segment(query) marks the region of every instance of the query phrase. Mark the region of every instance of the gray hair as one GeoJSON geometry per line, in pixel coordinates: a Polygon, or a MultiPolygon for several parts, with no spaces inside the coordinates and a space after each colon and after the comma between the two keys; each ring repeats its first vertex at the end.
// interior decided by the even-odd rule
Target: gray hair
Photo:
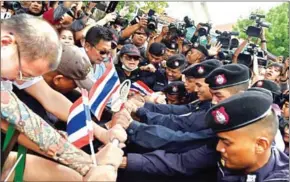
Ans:
{"type": "Polygon", "coordinates": [[[12,18],[6,19],[1,21],[1,29],[8,31],[15,36],[17,44],[19,45],[21,56],[23,58],[26,60],[32,61],[41,59],[49,62],[49,67],[52,69],[56,69],[60,61],[61,56],[62,52],[62,45],[59,39],[58,34],[54,28],[50,24],[44,20],[40,18],[25,14],[20,14],[10,17],[12,18]]]}

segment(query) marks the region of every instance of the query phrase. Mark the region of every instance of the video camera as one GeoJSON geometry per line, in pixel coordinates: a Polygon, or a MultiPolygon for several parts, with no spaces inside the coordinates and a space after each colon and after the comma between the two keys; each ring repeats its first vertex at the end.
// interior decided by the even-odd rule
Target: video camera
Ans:
{"type": "Polygon", "coordinates": [[[239,34],[239,32],[230,32],[226,31],[222,32],[218,30],[216,30],[215,33],[219,35],[217,37],[218,43],[219,41],[222,45],[222,48],[227,49],[237,48],[239,46],[239,42],[237,38],[232,38],[232,36],[238,36],[239,34]]]}
{"type": "Polygon", "coordinates": [[[243,52],[239,54],[238,59],[238,63],[243,64],[249,67],[251,67],[253,65],[254,55],[257,56],[258,61],[258,65],[261,66],[266,67],[268,63],[268,61],[269,60],[265,59],[265,52],[259,47],[255,44],[251,44],[253,43],[249,44],[243,52]]]}
{"type": "MultiPolygon", "coordinates": [[[[155,16],[155,11],[151,9],[150,9],[147,15],[147,27],[150,32],[152,32],[156,30],[158,25],[158,19],[156,15],[155,16]]],[[[139,22],[141,15],[139,14],[129,23],[132,25],[137,24],[139,22]]]]}
{"type": "Polygon", "coordinates": [[[193,27],[194,25],[194,21],[192,20],[187,16],[185,16],[184,19],[185,24],[185,28],[193,27]]]}
{"type": "Polygon", "coordinates": [[[186,25],[187,24],[181,23],[172,23],[168,26],[169,30],[169,33],[168,31],[170,39],[173,40],[177,39],[179,37],[185,37],[187,32],[186,25]]]}
{"type": "Polygon", "coordinates": [[[226,49],[222,49],[219,53],[218,51],[218,56],[221,61],[222,61],[224,65],[229,64],[233,63],[232,62],[232,60],[233,54],[234,54],[232,50],[226,49]]]}
{"type": "Polygon", "coordinates": [[[212,27],[213,26],[209,23],[200,23],[198,24],[202,26],[203,27],[199,28],[198,32],[199,36],[205,36],[209,34],[210,30],[212,27]]]}
{"type": "Polygon", "coordinates": [[[239,42],[237,38],[232,38],[232,36],[238,36],[239,34],[239,32],[230,32],[226,31],[222,32],[218,30],[216,30],[215,33],[218,34],[217,39],[217,41],[221,43],[222,44],[222,48],[220,52],[218,53],[218,57],[222,60],[224,65],[232,63],[233,51],[233,50],[231,49],[236,48],[239,46],[239,42]]]}
{"type": "Polygon", "coordinates": [[[19,2],[15,1],[4,1],[3,7],[7,9],[11,10],[15,12],[19,10],[20,8],[21,10],[21,4],[19,2]]]}
{"type": "Polygon", "coordinates": [[[253,37],[257,37],[259,38],[261,34],[262,30],[262,27],[270,28],[271,24],[267,22],[261,20],[266,17],[264,16],[266,15],[252,14],[251,14],[249,19],[251,20],[255,20],[256,22],[256,26],[249,26],[246,31],[246,34],[249,36],[253,37]]]}

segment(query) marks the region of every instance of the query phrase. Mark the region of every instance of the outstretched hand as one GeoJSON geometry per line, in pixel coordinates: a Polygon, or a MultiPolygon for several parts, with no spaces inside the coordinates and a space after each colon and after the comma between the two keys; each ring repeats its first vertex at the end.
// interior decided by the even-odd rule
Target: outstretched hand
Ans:
{"type": "Polygon", "coordinates": [[[211,46],[209,50],[208,51],[209,56],[213,56],[217,55],[220,50],[221,50],[222,44],[219,42],[215,43],[217,44],[211,44],[211,46]]]}

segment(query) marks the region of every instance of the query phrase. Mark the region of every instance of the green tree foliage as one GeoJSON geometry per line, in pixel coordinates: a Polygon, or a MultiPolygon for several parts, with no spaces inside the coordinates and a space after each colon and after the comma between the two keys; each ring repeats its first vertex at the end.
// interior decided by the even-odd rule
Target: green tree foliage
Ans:
{"type": "Polygon", "coordinates": [[[155,11],[157,14],[161,14],[164,13],[165,9],[166,8],[168,7],[168,3],[167,2],[155,1],[140,2],[138,1],[119,1],[119,2],[117,6],[117,11],[121,10],[124,6],[129,6],[129,14],[125,17],[131,19],[135,16],[137,12],[136,12],[138,7],[147,14],[150,9],[151,9],[155,11]]]}
{"type": "MultiPolygon", "coordinates": [[[[259,9],[252,12],[252,13],[265,14],[266,16],[265,22],[266,21],[270,23],[271,23],[271,28],[265,28],[265,33],[267,41],[267,47],[268,51],[277,56],[283,55],[284,57],[288,57],[289,55],[289,26],[288,7],[288,3],[286,2],[287,3],[283,3],[280,5],[272,8],[266,13],[259,9]]],[[[240,33],[239,38],[245,39],[247,36],[245,32],[248,26],[253,25],[255,25],[255,21],[251,20],[250,21],[248,17],[241,17],[233,28],[234,31],[239,31],[240,33]]]]}

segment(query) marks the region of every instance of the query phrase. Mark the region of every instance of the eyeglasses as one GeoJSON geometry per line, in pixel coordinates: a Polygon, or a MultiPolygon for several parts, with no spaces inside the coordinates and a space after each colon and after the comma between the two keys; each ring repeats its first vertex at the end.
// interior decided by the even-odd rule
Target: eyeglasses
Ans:
{"type": "Polygon", "coordinates": [[[34,77],[27,77],[23,76],[21,62],[20,57],[21,59],[19,45],[18,46],[17,41],[16,43],[18,56],[19,69],[19,73],[18,78],[17,80],[24,81],[30,81],[34,79],[34,77]]]}

